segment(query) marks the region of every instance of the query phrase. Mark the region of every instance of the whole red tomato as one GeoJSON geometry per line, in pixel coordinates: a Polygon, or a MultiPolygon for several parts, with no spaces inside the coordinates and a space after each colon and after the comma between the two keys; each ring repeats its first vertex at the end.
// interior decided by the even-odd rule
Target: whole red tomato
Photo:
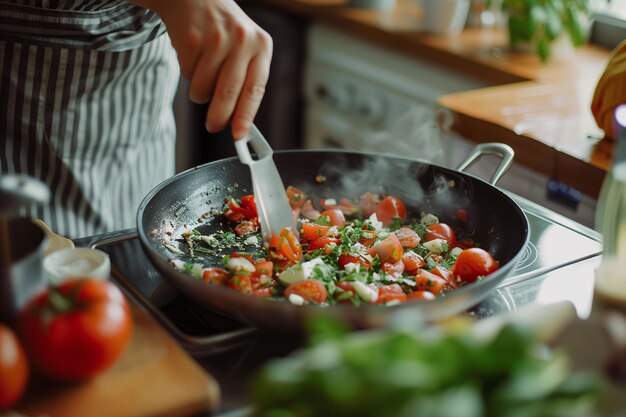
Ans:
{"type": "Polygon", "coordinates": [[[492,256],[492,255],[483,249],[479,248],[470,248],[462,251],[459,255],[451,271],[455,279],[459,279],[464,282],[469,283],[474,282],[477,278],[486,276],[495,271],[499,268],[499,264],[492,256]]]}
{"type": "Polygon", "coordinates": [[[112,365],[123,352],[130,339],[132,332],[132,320],[130,308],[122,292],[110,281],[86,278],[74,278],[44,292],[31,301],[21,313],[18,320],[19,332],[31,358],[42,371],[54,377],[69,380],[83,380],[92,377],[112,365]]]}
{"type": "Polygon", "coordinates": [[[10,408],[14,404],[20,399],[26,387],[29,373],[29,367],[26,355],[22,346],[15,334],[11,329],[0,323],[0,411],[10,408]]]}

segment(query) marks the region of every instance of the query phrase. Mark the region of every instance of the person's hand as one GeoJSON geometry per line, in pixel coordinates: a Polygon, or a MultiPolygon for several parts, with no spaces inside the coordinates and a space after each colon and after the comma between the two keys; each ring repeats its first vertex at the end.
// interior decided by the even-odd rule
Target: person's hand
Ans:
{"type": "Polygon", "coordinates": [[[232,136],[238,140],[247,134],[259,108],[268,78],[273,46],[271,37],[246,15],[233,0],[133,0],[135,4],[152,9],[159,15],[165,24],[173,45],[177,52],[181,71],[184,77],[190,80],[189,98],[196,103],[205,103],[210,101],[206,119],[206,128],[211,132],[222,130],[231,122],[232,136]]]}

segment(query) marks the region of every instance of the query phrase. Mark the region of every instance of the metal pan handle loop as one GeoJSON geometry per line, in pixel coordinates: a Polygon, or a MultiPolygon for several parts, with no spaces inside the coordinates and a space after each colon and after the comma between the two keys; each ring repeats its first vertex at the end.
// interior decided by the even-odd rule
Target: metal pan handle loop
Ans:
{"type": "Polygon", "coordinates": [[[496,168],[489,182],[491,185],[495,185],[502,176],[510,167],[513,161],[515,152],[510,146],[502,143],[492,142],[477,145],[467,157],[458,165],[457,170],[462,172],[474,164],[481,157],[485,155],[495,155],[501,157],[501,162],[496,168]]]}

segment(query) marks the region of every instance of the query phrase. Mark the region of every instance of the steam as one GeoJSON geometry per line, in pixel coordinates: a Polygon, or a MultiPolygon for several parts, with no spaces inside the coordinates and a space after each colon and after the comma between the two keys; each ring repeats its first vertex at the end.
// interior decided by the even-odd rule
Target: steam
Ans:
{"type": "Polygon", "coordinates": [[[332,179],[333,195],[357,197],[366,191],[398,197],[410,207],[418,210],[433,209],[439,210],[451,207],[459,208],[470,200],[453,188],[460,186],[461,177],[454,175],[433,175],[432,164],[443,165],[445,155],[444,148],[446,140],[443,130],[451,126],[451,116],[432,109],[411,107],[391,124],[388,130],[365,133],[360,138],[362,145],[358,150],[373,153],[372,158],[363,158],[361,166],[356,167],[352,166],[349,157],[334,157],[322,166],[320,172],[332,179]]]}

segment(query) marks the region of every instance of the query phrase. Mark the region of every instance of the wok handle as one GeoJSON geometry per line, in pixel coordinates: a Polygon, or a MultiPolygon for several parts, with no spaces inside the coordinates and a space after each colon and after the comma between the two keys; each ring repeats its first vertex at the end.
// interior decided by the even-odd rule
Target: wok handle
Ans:
{"type": "Polygon", "coordinates": [[[513,161],[514,155],[514,150],[508,145],[502,143],[492,142],[477,145],[467,157],[458,165],[457,170],[462,172],[471,166],[481,157],[485,155],[495,155],[501,157],[502,159],[500,163],[496,168],[489,182],[491,185],[495,185],[502,176],[510,167],[513,161]]]}

